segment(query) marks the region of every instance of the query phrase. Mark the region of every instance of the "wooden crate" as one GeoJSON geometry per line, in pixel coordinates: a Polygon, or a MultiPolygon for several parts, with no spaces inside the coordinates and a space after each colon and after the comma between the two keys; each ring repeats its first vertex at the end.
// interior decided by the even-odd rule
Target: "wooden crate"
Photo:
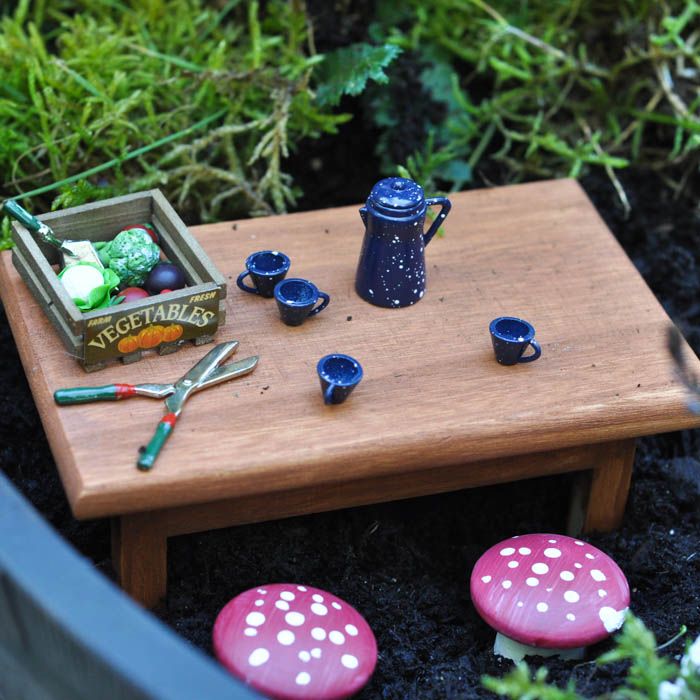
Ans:
{"type": "Polygon", "coordinates": [[[100,370],[116,357],[130,363],[139,360],[144,349],[153,347],[160,355],[175,351],[188,339],[198,345],[212,341],[217,328],[225,323],[226,281],[160,191],[150,190],[41,215],[36,218],[48,225],[59,239],[72,240],[109,241],[125,226],[151,222],[158,235],[160,246],[168,259],[184,271],[187,286],[183,289],[111,307],[81,312],[69,296],[57,276],[60,253],[56,248],[37,240],[20,222],[13,222],[13,264],[44,311],[68,350],[87,371],[100,370]]]}

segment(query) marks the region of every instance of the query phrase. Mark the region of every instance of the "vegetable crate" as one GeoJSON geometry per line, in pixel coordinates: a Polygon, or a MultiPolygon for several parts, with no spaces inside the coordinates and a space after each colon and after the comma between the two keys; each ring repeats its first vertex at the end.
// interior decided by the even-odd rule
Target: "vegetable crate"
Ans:
{"type": "Polygon", "coordinates": [[[217,327],[225,324],[226,281],[160,191],[156,189],[132,194],[42,215],[36,218],[48,225],[59,239],[72,240],[107,241],[113,239],[120,230],[133,224],[150,223],[156,229],[161,249],[167,258],[183,271],[187,285],[182,289],[105,308],[81,312],[69,296],[57,276],[60,253],[58,249],[37,240],[20,222],[13,222],[13,264],[44,311],[69,351],[88,372],[103,369],[112,359],[121,358],[123,362],[139,361],[143,350],[154,348],[160,355],[176,351],[184,341],[191,340],[197,345],[213,341],[217,327]]]}

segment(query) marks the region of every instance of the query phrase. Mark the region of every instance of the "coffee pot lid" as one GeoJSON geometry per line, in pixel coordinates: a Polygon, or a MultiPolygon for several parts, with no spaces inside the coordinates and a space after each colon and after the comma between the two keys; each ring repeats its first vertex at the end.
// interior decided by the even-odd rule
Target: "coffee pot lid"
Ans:
{"type": "Polygon", "coordinates": [[[390,177],[377,182],[370,193],[367,205],[387,216],[402,217],[421,212],[425,206],[425,199],[422,187],[412,180],[399,177],[390,177]]]}

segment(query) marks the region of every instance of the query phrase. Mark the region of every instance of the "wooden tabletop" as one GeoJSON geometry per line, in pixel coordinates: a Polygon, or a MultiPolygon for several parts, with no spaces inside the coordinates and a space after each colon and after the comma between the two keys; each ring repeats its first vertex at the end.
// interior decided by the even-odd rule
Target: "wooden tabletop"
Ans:
{"type": "MultiPolygon", "coordinates": [[[[116,364],[88,375],[68,353],[12,265],[10,251],[0,255],[0,292],[69,501],[77,518],[89,518],[270,493],[274,517],[274,494],[305,485],[337,485],[347,480],[410,473],[415,470],[606,441],[698,426],[698,419],[685,411],[686,392],[674,378],[665,340],[669,319],[575,180],[560,180],[454,194],[443,237],[435,237],[426,250],[427,292],[417,305],[400,309],[379,308],[362,301],[354,291],[354,277],[364,229],[356,206],[194,227],[192,232],[228,280],[227,319],[216,340],[240,340],[237,358],[258,354],[261,360],[255,373],[192,395],[151,473],[137,470],[138,447],[147,443],[164,412],[164,402],[141,397],[119,402],[57,407],[51,396],[60,387],[175,381],[213,346],[187,346],[172,355],[147,354],[135,365],[116,364]],[[265,249],[280,249],[292,259],[289,276],[308,278],[332,297],[328,308],[299,327],[282,325],[274,301],[241,292],[234,283],[249,253],[265,249]],[[505,368],[495,361],[488,331],[489,320],[502,314],[522,317],[534,325],[543,356],[535,362],[505,368]],[[350,354],[363,364],[364,378],[344,405],[324,406],[316,370],[317,359],[331,351],[350,354]]],[[[689,364],[698,372],[700,363],[686,345],[689,364]]]]}

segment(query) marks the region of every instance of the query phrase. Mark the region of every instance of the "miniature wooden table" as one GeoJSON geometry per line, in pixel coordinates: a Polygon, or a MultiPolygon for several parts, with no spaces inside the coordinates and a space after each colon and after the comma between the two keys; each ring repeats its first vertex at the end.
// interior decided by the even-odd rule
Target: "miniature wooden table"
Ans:
{"type": "MultiPolygon", "coordinates": [[[[572,471],[588,475],[580,516],[574,508],[569,531],[612,530],[621,522],[629,486],[636,437],[697,426],[699,420],[685,410],[686,392],[674,377],[665,339],[670,321],[575,180],[561,180],[455,194],[443,237],[435,237],[426,250],[427,294],[416,306],[399,309],[378,308],[359,299],[352,286],[364,231],[357,206],[195,227],[191,230],[228,281],[227,319],[216,340],[240,340],[237,357],[261,355],[255,373],[192,396],[151,473],[136,470],[137,449],[148,442],[165,410],[163,402],[145,398],[58,408],[51,397],[57,388],[108,384],[165,382],[177,379],[212,346],[187,346],[171,356],[148,353],[136,364],[115,363],[101,372],[87,374],[68,353],[12,265],[9,251],[0,256],[0,294],[75,518],[113,517],[113,555],[123,588],[144,605],[153,606],[166,591],[166,537],[233,525],[572,471]],[[293,260],[289,276],[308,278],[332,297],[328,308],[298,328],[281,324],[275,301],[242,292],[234,284],[248,254],[261,249],[280,249],[293,260]],[[490,319],[503,315],[520,316],[535,325],[543,356],[535,362],[505,368],[494,360],[488,329],[490,319]],[[324,406],[316,373],[317,359],[332,351],[355,356],[364,366],[364,379],[345,404],[324,406]]],[[[691,368],[700,370],[698,359],[684,347],[691,368]]]]}

